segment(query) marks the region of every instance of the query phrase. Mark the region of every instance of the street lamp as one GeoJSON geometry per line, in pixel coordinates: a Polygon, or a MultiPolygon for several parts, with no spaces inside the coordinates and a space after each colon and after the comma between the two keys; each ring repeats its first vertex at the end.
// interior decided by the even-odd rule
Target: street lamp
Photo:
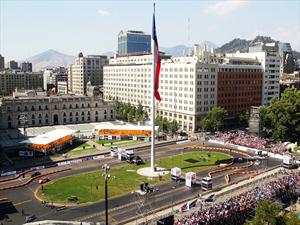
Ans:
{"type": "Polygon", "coordinates": [[[106,164],[105,163],[102,167],[102,168],[104,171],[104,173],[102,174],[105,180],[105,221],[106,223],[104,224],[108,225],[108,199],[107,186],[107,182],[110,177],[110,174],[108,174],[108,170],[110,169],[110,166],[106,164]]]}

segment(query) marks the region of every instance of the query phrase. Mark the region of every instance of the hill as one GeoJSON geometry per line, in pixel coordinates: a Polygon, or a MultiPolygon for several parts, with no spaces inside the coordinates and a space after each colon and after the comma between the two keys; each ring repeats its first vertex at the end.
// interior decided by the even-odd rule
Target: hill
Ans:
{"type": "Polygon", "coordinates": [[[32,62],[34,71],[39,71],[45,69],[45,68],[54,67],[60,66],[67,67],[69,64],[74,63],[75,57],[73,56],[68,55],[64,54],[52,49],[50,49],[46,51],[31,57],[18,61],[20,62],[29,61],[27,62],[32,62]]]}

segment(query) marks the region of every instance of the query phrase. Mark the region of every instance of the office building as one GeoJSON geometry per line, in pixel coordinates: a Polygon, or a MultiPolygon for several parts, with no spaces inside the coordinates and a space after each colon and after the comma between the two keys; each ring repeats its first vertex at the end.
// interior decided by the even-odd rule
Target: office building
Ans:
{"type": "Polygon", "coordinates": [[[263,69],[260,63],[255,59],[250,58],[226,57],[223,63],[219,65],[217,81],[217,106],[224,108],[227,112],[229,117],[234,117],[239,115],[240,113],[249,111],[252,106],[260,106],[262,101],[262,89],[263,69]]]}
{"type": "Polygon", "coordinates": [[[115,120],[116,103],[112,102],[105,102],[101,97],[93,96],[55,95],[46,96],[46,93],[38,93],[35,91],[20,92],[22,93],[16,92],[13,96],[0,98],[0,129],[16,128],[23,127],[20,118],[22,117],[27,119],[29,127],[42,126],[47,126],[67,124],[72,124],[96,122],[115,120]]]}
{"type": "Polygon", "coordinates": [[[41,88],[42,90],[43,86],[43,74],[38,72],[29,72],[9,71],[3,71],[1,72],[0,73],[0,89],[4,94],[5,95],[11,95],[16,88],[21,89],[33,89],[33,90],[41,88]]]}
{"type": "MultiPolygon", "coordinates": [[[[162,102],[156,102],[156,114],[178,122],[180,129],[188,131],[195,131],[199,129],[200,121],[201,117],[216,105],[217,100],[216,89],[218,66],[218,58],[211,52],[205,49],[201,50],[199,46],[195,46],[195,55],[189,57],[171,58],[168,56],[161,55],[162,60],[159,91],[162,99],[162,102]]],[[[136,55],[125,57],[117,57],[109,60],[109,65],[104,67],[104,98],[107,99],[117,98],[119,101],[126,102],[136,105],[140,103],[150,112],[151,102],[152,54],[136,55]]]]}
{"type": "Polygon", "coordinates": [[[0,71],[3,71],[5,68],[5,61],[4,57],[0,54],[0,71]]]}
{"type": "Polygon", "coordinates": [[[150,53],[151,51],[151,35],[145,33],[141,31],[134,31],[131,30],[127,31],[121,31],[118,35],[118,55],[121,56],[134,53],[150,53]]]}
{"type": "Polygon", "coordinates": [[[21,71],[26,72],[32,72],[32,63],[28,62],[22,62],[21,65],[21,71]]]}
{"type": "Polygon", "coordinates": [[[86,87],[88,82],[91,82],[91,85],[103,85],[103,66],[107,64],[107,58],[106,56],[96,55],[89,55],[84,57],[82,53],[79,53],[78,57],[76,59],[74,64],[68,66],[68,83],[69,93],[80,94],[86,94],[86,87]]]}
{"type": "Polygon", "coordinates": [[[8,62],[8,69],[12,70],[16,70],[20,68],[18,68],[18,63],[16,61],[12,60],[8,62]]]}
{"type": "Polygon", "coordinates": [[[250,58],[258,60],[261,64],[263,68],[263,74],[262,95],[262,105],[268,105],[273,97],[279,99],[280,89],[279,81],[280,79],[280,60],[277,43],[273,43],[263,44],[260,43],[256,45],[249,47],[249,53],[234,53],[226,54],[227,57],[250,58]]]}

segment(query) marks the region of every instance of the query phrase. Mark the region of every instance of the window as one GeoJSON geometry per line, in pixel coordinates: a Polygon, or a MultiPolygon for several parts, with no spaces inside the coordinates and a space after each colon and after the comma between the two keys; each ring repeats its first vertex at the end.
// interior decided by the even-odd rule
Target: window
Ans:
{"type": "Polygon", "coordinates": [[[35,109],[33,105],[31,108],[31,111],[35,111],[35,109]]]}

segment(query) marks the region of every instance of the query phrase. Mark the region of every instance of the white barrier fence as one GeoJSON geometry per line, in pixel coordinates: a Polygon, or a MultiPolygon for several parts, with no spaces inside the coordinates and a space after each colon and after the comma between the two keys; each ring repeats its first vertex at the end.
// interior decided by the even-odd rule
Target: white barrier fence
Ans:
{"type": "MultiPolygon", "coordinates": [[[[259,151],[264,151],[266,150],[262,150],[246,147],[224,142],[211,139],[210,138],[208,142],[215,144],[223,145],[223,146],[235,149],[246,152],[254,152],[256,155],[258,152],[259,151]]],[[[283,160],[284,156],[279,154],[275,154],[270,152],[268,152],[268,156],[270,156],[270,157],[279,159],[283,160]]]]}

